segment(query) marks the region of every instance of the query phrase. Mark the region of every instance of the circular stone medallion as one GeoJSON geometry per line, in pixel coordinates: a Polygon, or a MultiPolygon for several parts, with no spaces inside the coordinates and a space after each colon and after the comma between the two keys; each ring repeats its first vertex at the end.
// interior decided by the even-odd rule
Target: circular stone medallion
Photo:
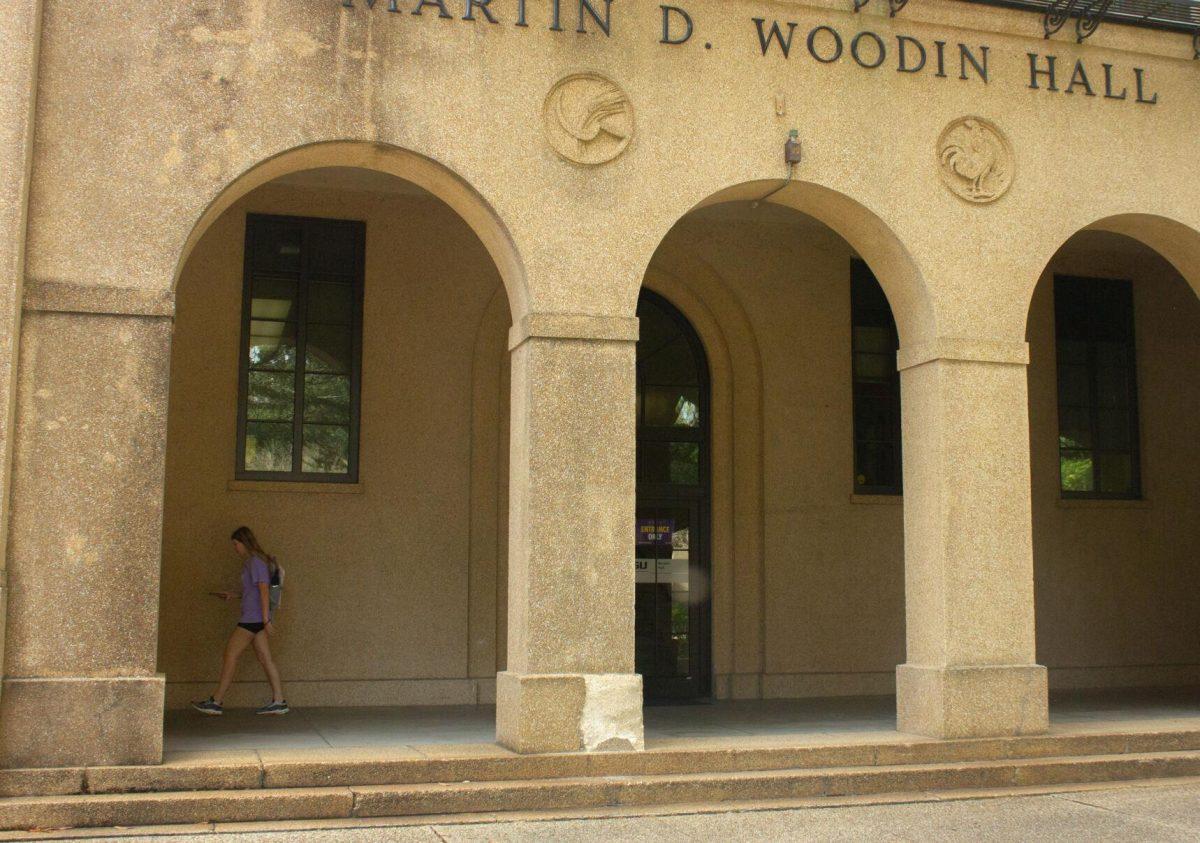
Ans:
{"type": "Polygon", "coordinates": [[[569,161],[586,165],[599,165],[613,160],[623,152],[632,139],[634,128],[633,108],[628,95],[614,82],[596,73],[581,73],[565,77],[552,87],[545,101],[543,119],[547,140],[558,154],[569,161]]]}
{"type": "Polygon", "coordinates": [[[973,203],[990,203],[1004,195],[1012,184],[1016,161],[1010,143],[993,123],[979,117],[969,116],[952,121],[941,133],[937,145],[939,172],[944,183],[958,196],[973,203]]]}

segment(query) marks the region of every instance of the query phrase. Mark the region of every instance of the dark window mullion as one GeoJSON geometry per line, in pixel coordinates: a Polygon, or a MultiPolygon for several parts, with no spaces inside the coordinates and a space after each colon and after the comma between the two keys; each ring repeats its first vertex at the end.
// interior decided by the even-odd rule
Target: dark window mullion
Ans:
{"type": "Polygon", "coordinates": [[[1125,339],[1126,351],[1124,357],[1126,373],[1126,409],[1129,422],[1129,443],[1131,466],[1131,483],[1129,493],[1132,497],[1142,498],[1142,481],[1140,461],[1141,448],[1137,366],[1138,359],[1136,323],[1134,311],[1134,295],[1132,284],[1129,289],[1129,301],[1127,311],[1127,335],[1125,339]]]}
{"type": "MultiPolygon", "coordinates": [[[[1087,416],[1089,451],[1092,457],[1092,493],[1099,492],[1101,487],[1100,476],[1100,469],[1097,448],[1098,415],[1097,410],[1097,388],[1096,345],[1093,338],[1092,326],[1089,321],[1085,328],[1087,336],[1086,341],[1086,356],[1088,376],[1088,395],[1087,416]]],[[[1091,304],[1089,300],[1087,306],[1091,311],[1091,304]]]]}
{"type": "Polygon", "coordinates": [[[238,408],[235,455],[235,477],[240,476],[246,469],[245,449],[248,427],[249,359],[249,350],[251,341],[253,265],[253,258],[256,241],[257,227],[248,220],[244,243],[243,266],[242,311],[241,335],[239,342],[238,395],[238,408]]]}
{"type": "Polygon", "coordinates": [[[306,349],[308,328],[307,313],[311,275],[310,266],[312,259],[311,250],[307,247],[311,223],[305,223],[301,228],[300,279],[297,292],[297,348],[295,369],[292,468],[292,473],[295,478],[302,477],[303,457],[304,386],[307,355],[306,349]]]}
{"type": "Polygon", "coordinates": [[[348,364],[351,394],[350,415],[351,426],[349,432],[347,462],[348,479],[357,482],[359,477],[361,422],[362,357],[364,305],[365,267],[366,256],[365,227],[357,226],[354,230],[355,242],[354,255],[356,263],[352,272],[351,343],[351,358],[348,364]]]}

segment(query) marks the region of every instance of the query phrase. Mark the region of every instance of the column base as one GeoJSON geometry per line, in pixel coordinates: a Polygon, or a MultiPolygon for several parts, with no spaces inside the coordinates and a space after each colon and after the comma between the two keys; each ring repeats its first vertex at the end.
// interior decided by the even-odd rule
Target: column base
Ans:
{"type": "Polygon", "coordinates": [[[0,768],[33,768],[83,766],[162,764],[162,755],[165,679],[163,675],[140,677],[90,677],[5,679],[0,687],[0,768]]]}
{"type": "Polygon", "coordinates": [[[940,738],[995,737],[1040,734],[1048,730],[1048,689],[1046,668],[1038,665],[983,666],[939,668],[905,664],[897,667],[897,727],[899,731],[940,738]]]}
{"type": "Polygon", "coordinates": [[[501,671],[497,677],[497,739],[504,746],[520,753],[623,751],[644,750],[642,679],[638,674],[521,674],[501,671]]]}

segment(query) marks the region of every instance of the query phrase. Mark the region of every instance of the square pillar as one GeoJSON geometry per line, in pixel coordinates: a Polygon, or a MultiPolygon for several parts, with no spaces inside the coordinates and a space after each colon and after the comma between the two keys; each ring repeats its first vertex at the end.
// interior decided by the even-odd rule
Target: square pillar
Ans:
{"type": "Polygon", "coordinates": [[[637,319],[531,313],[514,326],[510,340],[512,351],[508,651],[507,670],[497,676],[497,740],[522,753],[643,749],[642,678],[634,672],[634,542],[636,425],[635,411],[637,319]]]}
{"type": "Polygon", "coordinates": [[[0,697],[0,767],[43,767],[161,763],[164,679],[156,673],[164,461],[171,322],[171,294],[32,281],[26,287],[19,370],[9,546],[8,636],[0,697]]]}
{"type": "Polygon", "coordinates": [[[1027,389],[1027,344],[945,339],[901,351],[904,467],[907,663],[897,669],[898,730],[947,739],[1035,734],[1049,729],[1046,668],[1036,664],[1027,389]]]}

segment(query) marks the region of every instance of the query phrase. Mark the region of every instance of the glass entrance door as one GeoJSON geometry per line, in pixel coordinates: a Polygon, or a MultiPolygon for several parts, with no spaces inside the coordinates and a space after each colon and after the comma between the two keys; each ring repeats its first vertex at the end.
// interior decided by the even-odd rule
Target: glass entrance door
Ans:
{"type": "Polygon", "coordinates": [[[708,440],[708,369],[702,346],[687,320],[663,298],[644,291],[638,305],[641,333],[638,348],[638,430],[637,457],[635,658],[637,671],[642,675],[647,700],[678,701],[706,697],[711,694],[708,523],[709,473],[708,440]]]}
{"type": "Polygon", "coordinates": [[[703,542],[699,502],[681,503],[639,501],[637,512],[636,562],[635,654],[637,669],[643,676],[646,698],[654,700],[683,700],[707,695],[707,589],[701,563],[703,542]]]}

